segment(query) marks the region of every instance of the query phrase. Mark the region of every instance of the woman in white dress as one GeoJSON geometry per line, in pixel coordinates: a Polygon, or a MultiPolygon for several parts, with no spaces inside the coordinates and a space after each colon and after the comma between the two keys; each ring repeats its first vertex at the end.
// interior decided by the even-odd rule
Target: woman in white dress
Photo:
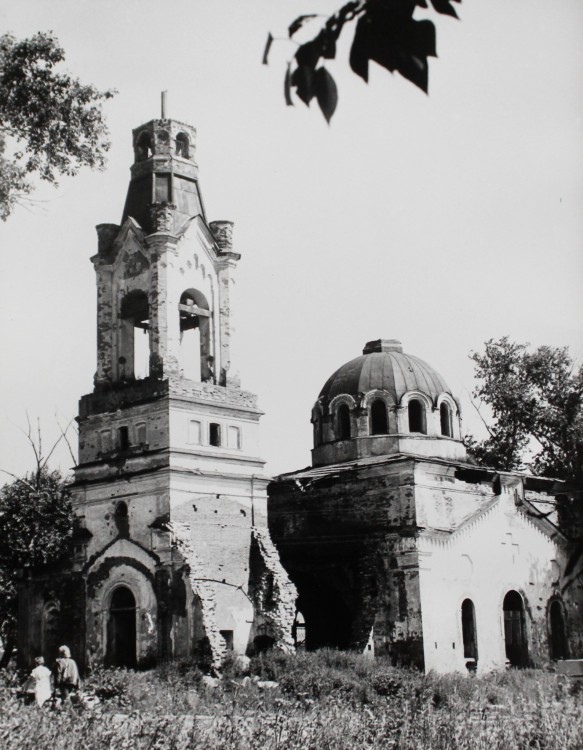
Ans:
{"type": "Polygon", "coordinates": [[[51,683],[51,672],[44,664],[44,658],[41,656],[35,658],[35,666],[30,675],[28,686],[29,692],[33,693],[38,706],[42,706],[51,696],[52,692],[51,683]]]}

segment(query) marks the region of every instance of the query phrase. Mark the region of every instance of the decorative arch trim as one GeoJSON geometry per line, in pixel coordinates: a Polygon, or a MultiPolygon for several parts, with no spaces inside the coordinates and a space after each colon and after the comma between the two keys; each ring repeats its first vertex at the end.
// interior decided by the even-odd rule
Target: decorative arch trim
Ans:
{"type": "Polygon", "coordinates": [[[328,407],[331,414],[335,414],[336,411],[341,404],[346,404],[351,412],[357,405],[355,399],[351,395],[347,394],[339,394],[333,398],[328,407]]]}
{"type": "Polygon", "coordinates": [[[374,401],[379,400],[384,401],[388,409],[395,406],[395,402],[390,393],[379,389],[374,389],[365,393],[362,398],[362,406],[368,409],[374,401]]]}
{"type": "Polygon", "coordinates": [[[404,408],[408,407],[409,402],[413,400],[417,400],[422,402],[428,412],[433,409],[433,402],[431,398],[421,391],[414,390],[406,393],[402,396],[398,406],[404,408]]]}

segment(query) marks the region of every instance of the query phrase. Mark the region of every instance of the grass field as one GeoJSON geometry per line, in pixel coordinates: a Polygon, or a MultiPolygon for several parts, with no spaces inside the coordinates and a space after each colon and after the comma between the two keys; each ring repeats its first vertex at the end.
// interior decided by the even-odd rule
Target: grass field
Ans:
{"type": "Polygon", "coordinates": [[[102,700],[96,708],[70,707],[60,710],[24,706],[13,696],[7,675],[0,693],[0,747],[4,750],[98,750],[179,750],[187,748],[254,750],[358,750],[365,748],[453,750],[471,748],[574,750],[583,750],[583,689],[550,672],[527,670],[496,673],[477,678],[464,675],[436,676],[392,668],[385,662],[333,651],[285,656],[273,652],[253,660],[247,680],[234,663],[227,666],[219,687],[205,687],[200,671],[190,665],[167,665],[147,672],[109,671],[95,672],[85,680],[85,689],[96,692],[102,700]],[[279,686],[265,686],[263,681],[276,681],[279,686]]]}

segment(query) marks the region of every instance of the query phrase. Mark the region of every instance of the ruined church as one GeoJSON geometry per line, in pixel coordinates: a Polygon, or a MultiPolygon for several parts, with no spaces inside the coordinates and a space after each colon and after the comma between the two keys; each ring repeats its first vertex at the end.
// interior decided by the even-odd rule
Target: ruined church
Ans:
{"type": "Polygon", "coordinates": [[[559,482],[473,466],[462,441],[459,403],[441,376],[423,360],[404,352],[398,340],[374,340],[326,381],[312,411],[314,438],[312,466],[268,481],[259,447],[260,410],[255,395],[243,390],[231,358],[233,282],[240,256],[233,248],[233,223],[207,220],[195,161],[196,133],[193,128],[163,115],[133,131],[134,160],[121,225],[98,225],[98,252],[91,258],[97,279],[97,367],[93,389],[79,403],[79,461],[72,486],[75,518],[72,559],[43,575],[23,578],[20,595],[20,655],[26,660],[42,652],[51,661],[60,643],[68,643],[81,666],[146,666],[168,659],[194,660],[217,668],[228,650],[249,655],[270,647],[344,648],[389,656],[394,663],[441,671],[535,665],[583,653],[583,572],[568,564],[573,547],[554,510],[563,490],[559,482]]]}

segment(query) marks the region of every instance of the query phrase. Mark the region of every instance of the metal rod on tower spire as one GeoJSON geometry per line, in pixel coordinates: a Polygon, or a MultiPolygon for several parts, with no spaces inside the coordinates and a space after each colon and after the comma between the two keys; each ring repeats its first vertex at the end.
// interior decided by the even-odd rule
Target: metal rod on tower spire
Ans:
{"type": "Polygon", "coordinates": [[[167,91],[162,91],[161,94],[161,119],[166,119],[166,107],[167,95],[167,91]]]}

